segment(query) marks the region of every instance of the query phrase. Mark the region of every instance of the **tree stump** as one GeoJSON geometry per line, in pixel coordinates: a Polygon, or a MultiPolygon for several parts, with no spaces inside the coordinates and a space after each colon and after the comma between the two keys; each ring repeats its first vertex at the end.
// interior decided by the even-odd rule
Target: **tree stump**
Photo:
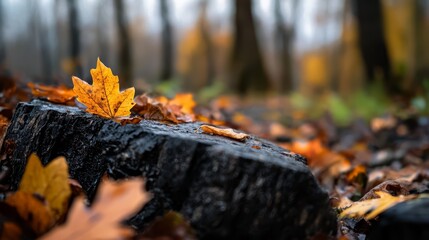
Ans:
{"type": "Polygon", "coordinates": [[[115,179],[142,176],[146,178],[146,189],[153,193],[153,199],[138,213],[127,222],[141,231],[151,219],[169,210],[180,211],[190,222],[202,239],[224,238],[269,239],[304,239],[316,234],[331,235],[336,232],[336,218],[328,204],[328,196],[319,186],[302,157],[287,151],[267,141],[253,137],[241,142],[219,136],[202,134],[199,127],[202,123],[168,124],[146,120],[139,123],[122,126],[114,121],[86,113],[78,108],[53,104],[38,100],[27,103],[19,103],[7,132],[1,150],[1,166],[9,169],[8,181],[12,191],[16,189],[23,174],[28,156],[33,152],[38,153],[44,165],[57,156],[66,156],[71,177],[79,182],[90,199],[93,199],[101,177],[105,174],[115,179]]]}

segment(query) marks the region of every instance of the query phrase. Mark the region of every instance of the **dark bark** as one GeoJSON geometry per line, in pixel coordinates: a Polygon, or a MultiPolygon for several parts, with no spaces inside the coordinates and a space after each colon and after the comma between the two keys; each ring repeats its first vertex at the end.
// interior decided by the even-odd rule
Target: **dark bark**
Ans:
{"type": "Polygon", "coordinates": [[[263,93],[270,89],[270,83],[264,67],[263,62],[258,43],[252,11],[252,0],[235,0],[234,33],[231,69],[231,80],[235,86],[235,88],[239,93],[244,94],[251,92],[263,93]]]}
{"type": "Polygon", "coordinates": [[[81,47],[80,42],[79,16],[79,15],[77,7],[77,0],[67,0],[68,7],[69,27],[69,36],[70,40],[69,53],[69,57],[71,60],[72,65],[73,63],[73,69],[74,69],[72,74],[78,76],[82,76],[82,68],[80,58],[81,47]]]}
{"type": "Polygon", "coordinates": [[[381,1],[379,0],[354,0],[354,10],[358,24],[358,38],[360,50],[366,71],[366,75],[369,81],[375,80],[377,71],[381,72],[386,87],[390,88],[394,88],[394,83],[391,78],[391,66],[384,33],[384,30],[381,1]]]}
{"type": "Polygon", "coordinates": [[[169,80],[173,77],[173,35],[168,4],[167,0],[159,0],[159,7],[161,19],[162,29],[162,37],[161,35],[162,40],[161,57],[161,65],[160,78],[162,81],[169,80]]]}
{"type": "Polygon", "coordinates": [[[130,34],[129,36],[128,26],[125,13],[124,6],[124,0],[115,0],[115,12],[116,20],[118,31],[119,55],[119,75],[120,83],[122,87],[130,87],[133,85],[132,72],[131,49],[130,34]]]}
{"type": "Polygon", "coordinates": [[[1,153],[4,158],[0,163],[0,167],[9,169],[9,183],[12,189],[16,189],[24,170],[28,156],[33,152],[38,153],[44,165],[55,157],[61,155],[66,157],[71,177],[77,180],[92,200],[101,177],[107,171],[108,176],[117,179],[143,175],[146,179],[146,189],[153,193],[153,199],[136,215],[128,223],[141,230],[149,220],[169,209],[180,211],[191,223],[201,239],[305,239],[317,233],[333,235],[336,230],[336,218],[328,204],[328,195],[322,191],[305,163],[305,159],[289,152],[267,141],[252,137],[243,142],[238,142],[222,137],[203,134],[198,131],[200,123],[169,125],[153,121],[142,121],[141,123],[122,126],[110,120],[86,113],[74,107],[60,106],[36,100],[30,103],[23,103],[18,106],[7,131],[1,153]],[[259,145],[261,149],[253,149],[253,145],[259,145]]]}
{"type": "MultiPolygon", "coordinates": [[[[294,23],[289,23],[287,26],[282,12],[283,6],[281,0],[274,0],[274,5],[275,27],[276,30],[275,35],[275,43],[277,47],[278,53],[278,59],[280,63],[280,90],[283,92],[287,92],[292,91],[294,87],[292,73],[292,46],[291,46],[294,33],[294,23]]],[[[296,0],[292,0],[292,13],[296,13],[296,7],[298,3],[296,0]]],[[[295,14],[292,15],[292,22],[295,18],[295,14]]]]}

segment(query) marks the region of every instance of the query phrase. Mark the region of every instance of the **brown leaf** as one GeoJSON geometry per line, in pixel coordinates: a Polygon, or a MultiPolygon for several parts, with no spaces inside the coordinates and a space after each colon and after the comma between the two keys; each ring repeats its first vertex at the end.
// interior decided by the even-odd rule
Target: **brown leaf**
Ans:
{"type": "Polygon", "coordinates": [[[34,153],[29,157],[27,165],[18,190],[24,192],[32,194],[37,194],[41,196],[49,203],[49,207],[56,222],[58,220],[66,213],[71,193],[68,178],[69,178],[67,162],[64,157],[58,157],[50,162],[44,169],[37,155],[34,153]]]}
{"type": "Polygon", "coordinates": [[[145,119],[152,120],[165,121],[174,123],[191,122],[195,121],[196,117],[193,111],[195,104],[192,94],[177,94],[176,97],[169,101],[166,97],[161,96],[156,98],[151,98],[145,94],[135,97],[136,105],[133,107],[133,111],[141,116],[145,119]]]}
{"type": "Polygon", "coordinates": [[[55,219],[48,205],[40,199],[35,197],[32,193],[29,193],[21,191],[18,191],[7,197],[6,202],[8,205],[14,207],[23,220],[25,221],[27,225],[31,227],[32,229],[38,236],[48,231],[55,223],[55,219]]]}
{"type": "Polygon", "coordinates": [[[130,110],[135,104],[133,100],[134,98],[135,88],[129,88],[121,92],[119,88],[119,80],[117,76],[114,76],[110,68],[107,67],[97,58],[97,67],[90,70],[93,81],[93,86],[73,75],[72,79],[74,86],[73,90],[77,96],[77,100],[86,106],[86,111],[93,114],[108,118],[125,117],[130,115],[130,110]]]}
{"type": "Polygon", "coordinates": [[[42,239],[61,239],[65,240],[70,239],[121,239],[131,237],[133,232],[131,229],[120,225],[121,220],[138,210],[145,203],[149,200],[149,195],[142,190],[144,183],[141,178],[138,178],[120,182],[104,181],[100,185],[96,199],[92,206],[89,209],[85,204],[84,197],[77,198],[70,211],[68,219],[65,225],[57,227],[53,231],[42,237],[42,239]]]}
{"type": "Polygon", "coordinates": [[[31,89],[33,95],[36,97],[46,98],[49,101],[56,103],[64,104],[69,105],[74,105],[75,94],[73,90],[68,88],[67,87],[63,85],[54,87],[55,86],[48,86],[40,84],[35,84],[30,82],[26,85],[31,89]]]}
{"type": "Polygon", "coordinates": [[[132,110],[136,113],[143,117],[145,119],[151,120],[166,121],[176,123],[178,123],[178,121],[174,114],[168,109],[166,108],[165,104],[162,103],[155,99],[151,98],[148,96],[143,94],[136,97],[135,100],[136,105],[134,106],[132,110]]]}
{"type": "Polygon", "coordinates": [[[226,137],[241,141],[243,141],[249,137],[250,136],[244,133],[238,133],[233,130],[234,129],[226,128],[220,128],[212,126],[206,125],[201,125],[200,127],[203,132],[208,134],[212,134],[226,137]]]}

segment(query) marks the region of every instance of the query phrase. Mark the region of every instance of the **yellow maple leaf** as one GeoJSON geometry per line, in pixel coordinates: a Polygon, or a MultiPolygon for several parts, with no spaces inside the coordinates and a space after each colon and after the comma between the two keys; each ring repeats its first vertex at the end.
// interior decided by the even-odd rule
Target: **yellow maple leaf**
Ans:
{"type": "Polygon", "coordinates": [[[93,86],[73,75],[72,79],[74,86],[73,90],[77,96],[77,100],[87,107],[86,111],[90,113],[99,115],[108,118],[126,117],[130,115],[130,110],[135,104],[133,100],[134,99],[135,89],[132,87],[120,92],[118,76],[113,75],[111,69],[105,66],[98,57],[96,68],[90,71],[93,81],[93,86]]]}
{"type": "Polygon", "coordinates": [[[371,199],[355,202],[353,203],[347,208],[340,213],[340,218],[360,218],[362,217],[367,220],[370,220],[376,217],[383,212],[391,207],[397,204],[417,197],[417,195],[412,195],[402,196],[404,195],[397,196],[393,196],[388,193],[381,191],[377,191],[373,193],[380,197],[378,198],[371,199]]]}
{"type": "Polygon", "coordinates": [[[34,153],[29,157],[27,165],[18,190],[19,191],[32,194],[37,194],[43,197],[48,202],[50,210],[55,220],[60,219],[65,213],[67,209],[71,191],[68,180],[69,176],[67,163],[64,157],[58,157],[50,162],[46,167],[43,167],[38,156],[34,153]]]}

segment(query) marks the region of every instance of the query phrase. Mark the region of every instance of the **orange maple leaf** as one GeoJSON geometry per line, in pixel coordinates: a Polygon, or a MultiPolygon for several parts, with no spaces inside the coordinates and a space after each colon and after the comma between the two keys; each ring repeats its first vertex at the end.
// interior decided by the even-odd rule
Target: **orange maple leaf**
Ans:
{"type": "Polygon", "coordinates": [[[57,86],[48,86],[40,84],[35,84],[31,82],[26,85],[31,89],[33,95],[36,97],[40,97],[45,98],[49,101],[56,103],[71,105],[74,105],[74,101],[75,95],[74,90],[70,89],[63,85],[57,86]]]}
{"type": "Polygon", "coordinates": [[[110,118],[125,117],[131,114],[130,110],[135,104],[134,100],[135,89],[132,87],[120,92],[119,85],[119,78],[112,73],[111,69],[105,66],[98,57],[96,68],[90,71],[93,81],[93,86],[73,75],[72,79],[74,86],[73,90],[77,96],[77,100],[87,107],[86,111],[90,113],[99,115],[103,117],[110,118]]]}

